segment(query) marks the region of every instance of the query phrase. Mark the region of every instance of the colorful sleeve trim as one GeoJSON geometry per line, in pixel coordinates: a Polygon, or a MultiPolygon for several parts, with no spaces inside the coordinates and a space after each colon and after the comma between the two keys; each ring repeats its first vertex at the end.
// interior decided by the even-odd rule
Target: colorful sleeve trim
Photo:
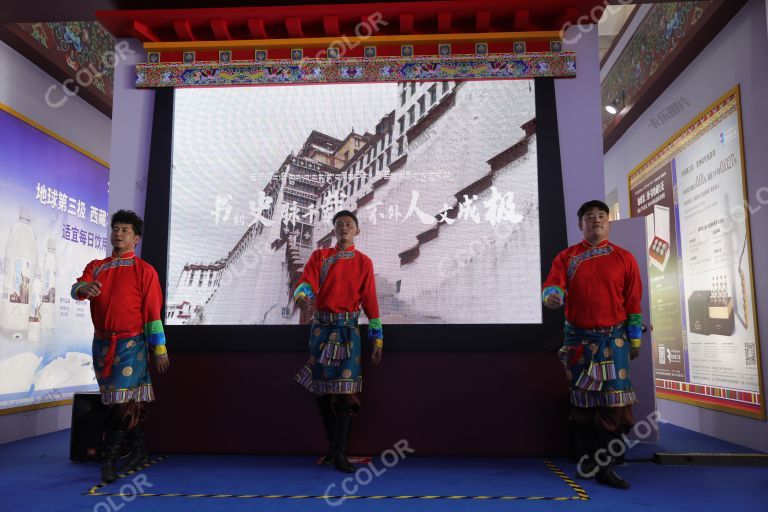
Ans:
{"type": "Polygon", "coordinates": [[[304,282],[299,285],[294,292],[293,297],[295,302],[297,300],[302,296],[305,296],[311,299],[315,297],[311,287],[308,283],[304,282]]]}
{"type": "Polygon", "coordinates": [[[160,332],[161,333],[155,333],[145,337],[148,345],[148,346],[153,347],[156,351],[158,347],[166,345],[166,341],[164,333],[160,332]]]}
{"type": "Polygon", "coordinates": [[[162,345],[158,345],[154,347],[154,355],[160,357],[167,356],[167,349],[165,345],[164,344],[162,345]]]}
{"type": "Polygon", "coordinates": [[[630,343],[632,348],[641,348],[642,342],[642,340],[638,338],[630,338],[630,343]]]}
{"type": "Polygon", "coordinates": [[[642,330],[640,326],[634,326],[628,325],[626,328],[627,337],[631,339],[641,339],[642,335],[642,330]]]}
{"type": "Polygon", "coordinates": [[[165,344],[165,337],[162,323],[159,319],[145,324],[144,329],[144,333],[148,344],[152,347],[156,347],[165,344]]]}
{"type": "Polygon", "coordinates": [[[82,300],[78,295],[80,287],[81,288],[88,283],[83,281],[81,282],[76,283],[72,286],[71,293],[71,297],[75,300],[82,300]]]}
{"type": "Polygon", "coordinates": [[[627,318],[626,324],[626,328],[627,336],[631,340],[640,340],[642,336],[642,316],[639,314],[629,314],[627,318]]]}
{"type": "Polygon", "coordinates": [[[542,295],[542,302],[546,300],[550,295],[557,294],[559,295],[561,299],[565,296],[564,290],[558,286],[549,286],[544,289],[542,295]]]}
{"type": "Polygon", "coordinates": [[[383,341],[383,327],[380,318],[375,318],[373,319],[369,319],[368,334],[369,339],[375,344],[381,345],[383,341]]]}

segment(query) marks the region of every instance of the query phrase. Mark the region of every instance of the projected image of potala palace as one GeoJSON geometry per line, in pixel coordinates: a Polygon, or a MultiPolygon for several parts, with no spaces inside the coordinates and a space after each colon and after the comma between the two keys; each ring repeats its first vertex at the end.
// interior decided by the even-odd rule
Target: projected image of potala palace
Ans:
{"type": "MultiPolygon", "coordinates": [[[[349,132],[342,140],[313,129],[285,158],[263,188],[253,187],[241,238],[213,261],[187,261],[180,272],[169,276],[166,322],[170,324],[297,324],[311,321],[293,305],[292,292],[313,249],[334,245],[331,217],[342,208],[356,212],[361,230],[355,246],[373,259],[382,320],[386,324],[435,323],[540,323],[539,210],[533,82],[405,82],[398,85],[393,111],[383,112],[377,125],[349,132]]],[[[226,209],[224,201],[212,208],[226,209]]]]}

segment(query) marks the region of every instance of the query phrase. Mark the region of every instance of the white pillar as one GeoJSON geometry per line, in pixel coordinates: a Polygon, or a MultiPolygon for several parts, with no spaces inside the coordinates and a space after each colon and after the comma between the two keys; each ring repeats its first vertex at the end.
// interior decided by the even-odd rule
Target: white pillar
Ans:
{"type": "MultiPolygon", "coordinates": [[[[120,209],[131,209],[143,218],[145,208],[149,153],[151,140],[155,93],[153,89],[135,89],[135,64],[146,61],[146,54],[140,42],[135,39],[119,39],[116,44],[116,61],[114,73],[114,85],[112,126],[109,210],[110,214],[120,209]]],[[[136,252],[141,254],[139,245],[136,252]]]]}
{"type": "MultiPolygon", "coordinates": [[[[601,112],[599,50],[597,24],[568,27],[564,40],[564,50],[576,52],[577,77],[573,79],[555,79],[555,93],[557,105],[558,124],[568,243],[575,244],[583,238],[579,230],[576,212],[581,204],[592,199],[604,200],[603,142],[601,112]]],[[[547,205],[541,205],[543,211],[547,205]]]]}

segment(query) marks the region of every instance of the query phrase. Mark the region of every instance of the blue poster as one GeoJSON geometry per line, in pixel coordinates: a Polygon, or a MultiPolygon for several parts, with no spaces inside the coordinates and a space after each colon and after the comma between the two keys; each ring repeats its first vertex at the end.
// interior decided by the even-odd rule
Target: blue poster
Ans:
{"type": "Polygon", "coordinates": [[[107,207],[109,170],[105,163],[89,155],[8,108],[0,104],[0,259],[0,282],[2,286],[0,301],[0,414],[22,407],[35,406],[70,399],[75,391],[97,391],[91,356],[92,326],[88,302],[71,300],[69,289],[89,261],[105,257],[109,248],[107,207]]]}

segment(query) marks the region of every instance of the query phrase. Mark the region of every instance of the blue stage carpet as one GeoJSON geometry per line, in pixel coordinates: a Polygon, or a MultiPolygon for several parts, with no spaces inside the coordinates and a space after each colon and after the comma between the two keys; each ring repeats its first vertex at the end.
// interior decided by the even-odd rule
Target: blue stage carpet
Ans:
{"type": "MultiPolygon", "coordinates": [[[[94,463],[73,463],[68,460],[69,430],[0,446],[0,511],[118,511],[228,510],[283,511],[372,511],[391,510],[481,512],[520,510],[551,511],[668,510],[683,511],[734,510],[764,510],[768,505],[768,468],[739,467],[659,466],[646,462],[628,463],[617,471],[634,484],[629,491],[612,490],[588,480],[572,479],[575,466],[562,458],[553,460],[514,458],[407,458],[388,468],[378,459],[355,479],[316,464],[313,457],[288,457],[173,455],[107,486],[97,486],[99,466],[94,463]],[[186,495],[180,496],[134,496],[138,493],[186,495]],[[360,497],[340,500],[340,494],[360,497]]],[[[640,444],[628,454],[628,460],[641,460],[658,451],[675,452],[747,453],[751,450],[672,426],[662,425],[662,444],[640,444]]]]}

